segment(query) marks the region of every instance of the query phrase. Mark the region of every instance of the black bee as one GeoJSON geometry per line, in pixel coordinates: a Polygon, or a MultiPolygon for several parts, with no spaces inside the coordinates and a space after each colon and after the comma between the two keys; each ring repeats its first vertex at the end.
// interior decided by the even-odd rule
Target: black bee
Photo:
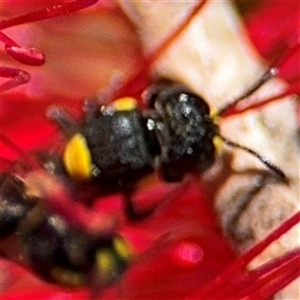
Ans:
{"type": "Polygon", "coordinates": [[[70,136],[63,154],[63,164],[68,174],[73,180],[78,182],[96,179],[99,184],[131,185],[149,172],[157,169],[162,175],[163,179],[170,182],[182,180],[184,175],[191,172],[200,172],[208,168],[214,161],[214,149],[213,138],[217,135],[218,129],[209,116],[209,107],[204,101],[181,86],[175,85],[171,86],[158,86],[151,98],[148,109],[143,111],[139,110],[135,98],[122,98],[115,101],[110,105],[97,107],[93,110],[89,111],[83,124],[69,123],[70,117],[63,112],[56,109],[49,109],[48,114],[58,122],[70,136]]]}
{"type": "Polygon", "coordinates": [[[41,199],[35,196],[31,196],[27,191],[27,186],[20,180],[10,173],[2,173],[0,177],[0,236],[1,242],[0,255],[13,260],[18,260],[8,252],[4,242],[7,238],[14,238],[9,242],[18,248],[22,258],[22,264],[28,265],[36,274],[47,280],[64,286],[75,287],[95,283],[96,288],[104,288],[116,281],[126,269],[132,258],[132,252],[129,243],[118,234],[100,235],[88,234],[84,229],[72,228],[60,215],[48,213],[40,203],[41,199]]]}
{"type": "Polygon", "coordinates": [[[62,156],[62,164],[68,177],[76,184],[87,182],[104,189],[111,185],[114,189],[122,188],[126,197],[127,211],[131,217],[135,217],[137,213],[134,208],[130,197],[138,180],[142,177],[156,170],[161,174],[162,179],[168,182],[180,182],[187,173],[200,173],[211,167],[215,160],[218,139],[229,146],[241,149],[255,156],[283,182],[288,181],[282,170],[254,151],[229,140],[221,135],[216,119],[230,108],[247,97],[255,91],[266,81],[275,75],[273,65],[243,96],[229,104],[212,117],[207,102],[178,83],[164,82],[155,85],[147,91],[145,99],[148,106],[145,110],[138,109],[136,100],[130,97],[118,99],[106,106],[93,103],[86,106],[86,115],[84,121],[79,124],[61,108],[53,107],[48,110],[48,116],[61,127],[68,137],[62,156]]]}

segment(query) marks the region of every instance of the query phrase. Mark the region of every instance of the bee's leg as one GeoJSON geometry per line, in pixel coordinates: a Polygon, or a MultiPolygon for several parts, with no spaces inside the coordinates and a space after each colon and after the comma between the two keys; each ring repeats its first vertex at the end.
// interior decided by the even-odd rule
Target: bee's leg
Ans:
{"type": "Polygon", "coordinates": [[[188,177],[177,183],[166,183],[152,188],[144,194],[137,195],[134,190],[136,189],[128,190],[123,194],[124,200],[125,213],[129,219],[133,221],[137,221],[142,220],[146,218],[156,216],[166,210],[166,208],[183,195],[186,191],[190,184],[192,179],[191,177],[188,177]]]}
{"type": "Polygon", "coordinates": [[[134,191],[132,190],[128,190],[123,194],[124,204],[125,213],[129,220],[134,221],[139,221],[144,219],[152,215],[155,209],[155,207],[151,207],[144,210],[138,210],[135,205],[134,203],[133,196],[134,191]]]}

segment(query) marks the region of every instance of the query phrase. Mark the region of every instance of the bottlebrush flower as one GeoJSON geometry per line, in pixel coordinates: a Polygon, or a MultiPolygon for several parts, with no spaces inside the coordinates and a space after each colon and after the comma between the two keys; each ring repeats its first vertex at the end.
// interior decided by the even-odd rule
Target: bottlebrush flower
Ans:
{"type": "MultiPolygon", "coordinates": [[[[286,253],[283,257],[275,259],[252,272],[244,270],[250,260],[261,253],[268,241],[276,239],[293,225],[299,221],[299,214],[295,215],[268,239],[263,240],[258,246],[238,258],[218,228],[216,217],[213,211],[210,199],[201,183],[192,178],[182,184],[170,187],[164,184],[157,184],[154,189],[147,188],[136,196],[138,204],[162,198],[163,193],[171,202],[159,209],[155,216],[135,224],[125,222],[120,231],[132,244],[136,252],[141,255],[141,259],[129,269],[119,283],[105,291],[101,296],[105,299],[119,298],[124,299],[268,299],[299,275],[299,249],[286,253]]],[[[131,69],[145,61],[140,45],[132,27],[118,8],[106,10],[100,5],[72,14],[44,22],[32,23],[5,30],[5,33],[23,45],[35,47],[45,53],[46,65],[39,67],[23,67],[30,72],[32,78],[29,83],[2,94],[1,130],[24,150],[49,148],[56,133],[43,115],[47,106],[58,103],[72,108],[77,115],[83,98],[106,90],[110,84],[116,85],[125,77],[134,74],[131,69]],[[94,28],[91,32],[86,28],[94,28]]],[[[29,268],[20,267],[13,263],[3,259],[1,263],[0,285],[3,299],[83,299],[89,297],[89,289],[73,291],[43,282],[30,272],[29,268]]],[[[262,1],[253,12],[247,11],[250,34],[269,59],[276,51],[278,33],[272,35],[272,25],[277,29],[278,21],[283,28],[292,28],[296,21],[297,10],[289,8],[295,3],[291,1],[284,4],[279,11],[273,1],[262,1]]],[[[6,18],[37,9],[37,5],[44,8],[48,3],[38,4],[25,1],[21,2],[3,1],[3,13],[6,18]]],[[[115,212],[121,210],[120,198],[112,196],[95,203],[94,210],[108,209],[115,212]]],[[[5,145],[1,145],[1,155],[10,160],[18,159],[20,155],[5,145]]],[[[299,75],[294,65],[289,64],[290,69],[285,73],[294,78],[299,75]]],[[[12,62],[7,56],[3,55],[5,65],[20,68],[20,64],[12,62]]]]}

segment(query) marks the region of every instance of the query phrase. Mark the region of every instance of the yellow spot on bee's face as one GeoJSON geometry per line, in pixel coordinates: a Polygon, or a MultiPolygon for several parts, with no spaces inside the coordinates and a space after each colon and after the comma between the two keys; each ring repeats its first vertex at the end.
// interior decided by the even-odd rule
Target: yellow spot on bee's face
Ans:
{"type": "Polygon", "coordinates": [[[217,113],[217,111],[213,109],[212,111],[211,109],[210,117],[213,121],[215,124],[219,124],[219,121],[220,117],[217,113]]]}
{"type": "Polygon", "coordinates": [[[114,246],[115,250],[119,256],[120,257],[125,261],[129,261],[132,255],[132,253],[130,245],[123,239],[119,237],[116,237],[113,241],[114,246]]]}
{"type": "Polygon", "coordinates": [[[63,159],[64,165],[69,175],[75,180],[81,181],[85,181],[89,180],[92,176],[92,161],[90,152],[85,139],[83,135],[78,133],[71,138],[67,144],[63,155],[63,159]]]}
{"type": "Polygon", "coordinates": [[[223,141],[219,136],[215,136],[213,139],[213,141],[215,148],[218,154],[219,153],[222,151],[224,142],[223,141]]]}
{"type": "Polygon", "coordinates": [[[137,108],[137,103],[136,99],[135,99],[131,97],[123,97],[125,98],[120,98],[116,100],[112,103],[113,108],[117,111],[129,111],[133,110],[137,108]]]}

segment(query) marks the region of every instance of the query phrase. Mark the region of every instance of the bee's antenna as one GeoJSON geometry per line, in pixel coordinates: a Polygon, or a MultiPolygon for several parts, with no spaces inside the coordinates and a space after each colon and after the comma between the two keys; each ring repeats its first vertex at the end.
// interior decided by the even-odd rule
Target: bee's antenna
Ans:
{"type": "Polygon", "coordinates": [[[287,61],[296,51],[300,45],[300,39],[299,39],[291,46],[292,45],[287,45],[281,52],[273,61],[269,66],[267,69],[259,79],[247,90],[239,97],[231,102],[227,104],[223,107],[214,115],[219,116],[220,116],[224,114],[227,110],[231,108],[251,95],[256,91],[266,82],[272,78],[278,75],[279,71],[279,67],[280,65],[283,61],[287,61]]]}
{"type": "Polygon", "coordinates": [[[288,179],[284,172],[277,166],[266,158],[266,157],[263,156],[251,149],[234,142],[220,135],[218,135],[223,141],[225,144],[231,147],[237,148],[247,152],[248,153],[256,157],[270,170],[283,182],[286,183],[288,183],[288,179]]]}

